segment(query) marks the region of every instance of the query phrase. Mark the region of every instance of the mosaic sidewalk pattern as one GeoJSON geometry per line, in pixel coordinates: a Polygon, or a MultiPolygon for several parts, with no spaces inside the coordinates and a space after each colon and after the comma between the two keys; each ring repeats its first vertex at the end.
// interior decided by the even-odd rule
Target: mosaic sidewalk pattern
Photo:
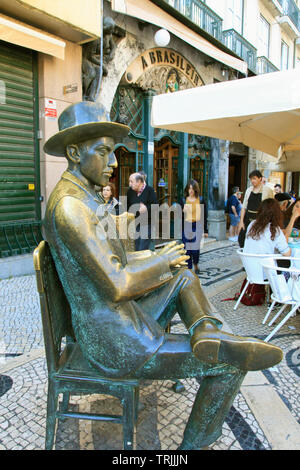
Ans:
{"type": "Polygon", "coordinates": [[[238,244],[227,246],[209,250],[200,254],[199,268],[200,270],[199,278],[203,287],[207,287],[218,282],[220,282],[231,279],[235,275],[243,271],[239,256],[237,254],[238,244]]]}
{"type": "MultiPolygon", "coordinates": [[[[25,449],[44,449],[47,384],[47,375],[45,358],[41,357],[13,368],[0,375],[0,450],[25,449]]],[[[194,379],[182,381],[185,386],[184,392],[179,394],[174,392],[170,381],[155,381],[145,383],[142,387],[140,400],[142,405],[137,426],[136,450],[175,450],[181,442],[185,420],[189,414],[198,386],[194,379]]],[[[35,276],[26,276],[0,281],[0,365],[8,364],[12,359],[43,347],[43,342],[38,295],[36,291],[35,276]]],[[[238,285],[226,290],[226,280],[242,268],[236,251],[238,246],[232,245],[209,250],[200,255],[201,272],[200,277],[203,287],[224,282],[224,291],[210,298],[220,314],[229,325],[234,333],[265,338],[271,328],[260,324],[266,310],[266,306],[254,307],[246,307],[241,304],[237,311],[233,311],[234,301],[221,302],[225,298],[231,298],[237,290],[238,285]]],[[[300,352],[300,315],[296,315],[272,338],[272,342],[283,348],[285,355],[284,360],[277,366],[264,372],[266,377],[298,422],[300,352]]],[[[243,396],[239,392],[224,424],[222,437],[209,448],[215,450],[245,450],[272,449],[243,396]]],[[[56,449],[107,449],[118,450],[122,448],[121,425],[109,423],[100,423],[67,419],[59,423],[57,431],[56,449]]],[[[88,397],[72,397],[70,406],[81,411],[93,412],[101,408],[102,413],[109,412],[118,413],[119,403],[113,398],[97,395],[88,397]]],[[[178,315],[173,320],[172,331],[181,333],[185,330],[178,315]]]]}
{"type": "MultiPolygon", "coordinates": [[[[267,379],[273,386],[292,414],[300,424],[300,412],[299,408],[300,396],[299,378],[300,374],[300,314],[298,313],[287,322],[273,337],[270,342],[282,348],[284,353],[284,357],[280,364],[263,372],[267,379]]],[[[210,298],[222,317],[230,326],[233,332],[240,335],[256,337],[263,340],[272,330],[281,319],[280,318],[270,327],[261,323],[267,311],[267,305],[246,307],[241,304],[235,312],[233,309],[234,301],[224,301],[223,303],[221,299],[232,298],[237,290],[236,286],[210,298]]]]}
{"type": "MultiPolygon", "coordinates": [[[[46,363],[44,358],[40,358],[8,372],[13,385],[0,400],[0,450],[43,449],[44,445],[47,381],[46,363]]],[[[198,386],[194,379],[184,380],[185,391],[179,394],[173,393],[171,381],[157,381],[145,383],[141,388],[141,394],[140,401],[142,406],[137,424],[136,443],[136,450],[175,450],[181,442],[184,429],[198,386]]],[[[95,449],[118,450],[122,449],[122,429],[120,424],[104,423],[67,419],[58,423],[55,449],[90,450],[95,449]]],[[[222,437],[208,448],[212,450],[270,449],[268,442],[248,407],[241,393],[239,393],[224,424],[222,437]]],[[[87,397],[71,397],[71,408],[83,412],[97,412],[119,414],[120,406],[117,399],[100,395],[94,395],[87,397]]]]}
{"type": "Polygon", "coordinates": [[[42,332],[39,299],[36,287],[35,275],[30,275],[0,281],[0,363],[6,360],[31,351],[32,350],[44,347],[42,332]]]}

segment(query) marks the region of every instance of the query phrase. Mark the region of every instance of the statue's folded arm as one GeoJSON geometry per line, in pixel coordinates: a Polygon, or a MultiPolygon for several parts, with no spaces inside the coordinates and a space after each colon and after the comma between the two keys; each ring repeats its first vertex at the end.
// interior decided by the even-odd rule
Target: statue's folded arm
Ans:
{"type": "Polygon", "coordinates": [[[125,264],[122,261],[118,250],[114,250],[114,246],[119,245],[120,251],[123,247],[117,237],[112,243],[109,237],[109,230],[105,230],[102,222],[96,216],[94,212],[87,207],[85,203],[74,197],[66,196],[59,201],[55,208],[54,217],[55,229],[58,235],[74,257],[85,270],[95,283],[99,283],[99,288],[105,291],[109,298],[114,302],[118,302],[134,299],[162,285],[172,278],[168,261],[155,253],[142,257],[129,255],[125,264]]]}

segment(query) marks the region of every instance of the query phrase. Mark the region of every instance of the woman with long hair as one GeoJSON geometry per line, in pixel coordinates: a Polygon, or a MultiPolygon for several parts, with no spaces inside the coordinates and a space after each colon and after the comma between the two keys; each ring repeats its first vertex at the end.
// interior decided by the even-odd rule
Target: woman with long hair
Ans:
{"type": "Polygon", "coordinates": [[[105,208],[108,212],[112,212],[116,215],[119,215],[120,209],[120,205],[119,201],[115,198],[115,193],[116,193],[115,189],[115,185],[113,183],[109,182],[107,185],[102,188],[102,197],[104,198],[105,202],[105,208]]]}
{"type": "Polygon", "coordinates": [[[200,253],[200,245],[203,234],[207,234],[207,211],[205,202],[202,196],[200,196],[200,189],[196,180],[190,179],[187,184],[184,191],[184,197],[180,202],[183,212],[182,235],[182,239],[188,256],[190,257],[188,261],[188,268],[191,270],[194,264],[195,274],[201,274],[198,266],[200,253]],[[202,214],[201,207],[204,209],[202,214]]]}
{"type": "Polygon", "coordinates": [[[291,251],[288,245],[285,235],[282,230],[283,225],[282,214],[278,201],[272,198],[269,198],[262,201],[259,207],[256,220],[251,222],[248,227],[245,239],[244,252],[246,253],[261,254],[271,254],[275,253],[275,250],[284,256],[290,256],[291,251]]]}

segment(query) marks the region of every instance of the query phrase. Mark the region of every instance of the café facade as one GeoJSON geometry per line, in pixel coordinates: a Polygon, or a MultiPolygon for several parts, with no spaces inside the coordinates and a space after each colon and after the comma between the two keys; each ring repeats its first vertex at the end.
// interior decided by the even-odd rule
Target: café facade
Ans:
{"type": "Polygon", "coordinates": [[[128,125],[131,130],[128,138],[117,144],[115,151],[119,166],[114,171],[112,180],[116,185],[118,197],[125,195],[128,189],[129,174],[142,169],[147,175],[147,182],[154,187],[160,202],[166,202],[170,205],[180,200],[189,179],[195,179],[199,184],[201,193],[209,203],[210,217],[213,224],[221,225],[224,232],[224,202],[227,197],[229,165],[229,143],[217,141],[212,143],[212,139],[197,135],[152,128],[150,119],[152,98],[155,94],[172,93],[189,88],[204,86],[222,81],[241,78],[247,74],[246,64],[224,47],[220,49],[217,45],[185,27],[176,20],[169,23],[168,14],[150,2],[143,2],[146,9],[138,11],[130,11],[131,1],[125,2],[127,6],[126,14],[122,12],[117,2],[106,3],[105,15],[111,18],[118,28],[123,29],[124,34],[115,39],[113,58],[107,64],[107,69],[102,81],[99,98],[110,111],[111,119],[128,125]],[[166,46],[156,45],[155,34],[163,25],[168,25],[170,40],[166,46]]]}

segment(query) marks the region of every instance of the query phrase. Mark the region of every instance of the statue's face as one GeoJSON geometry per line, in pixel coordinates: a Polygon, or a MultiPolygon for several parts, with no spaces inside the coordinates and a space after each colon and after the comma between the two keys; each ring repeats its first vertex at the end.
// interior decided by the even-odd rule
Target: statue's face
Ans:
{"type": "Polygon", "coordinates": [[[100,137],[102,138],[92,139],[82,144],[78,145],[80,160],[80,170],[83,176],[91,183],[102,187],[107,185],[112,174],[113,168],[117,167],[117,161],[113,151],[115,143],[113,138],[109,137],[100,137]]]}

